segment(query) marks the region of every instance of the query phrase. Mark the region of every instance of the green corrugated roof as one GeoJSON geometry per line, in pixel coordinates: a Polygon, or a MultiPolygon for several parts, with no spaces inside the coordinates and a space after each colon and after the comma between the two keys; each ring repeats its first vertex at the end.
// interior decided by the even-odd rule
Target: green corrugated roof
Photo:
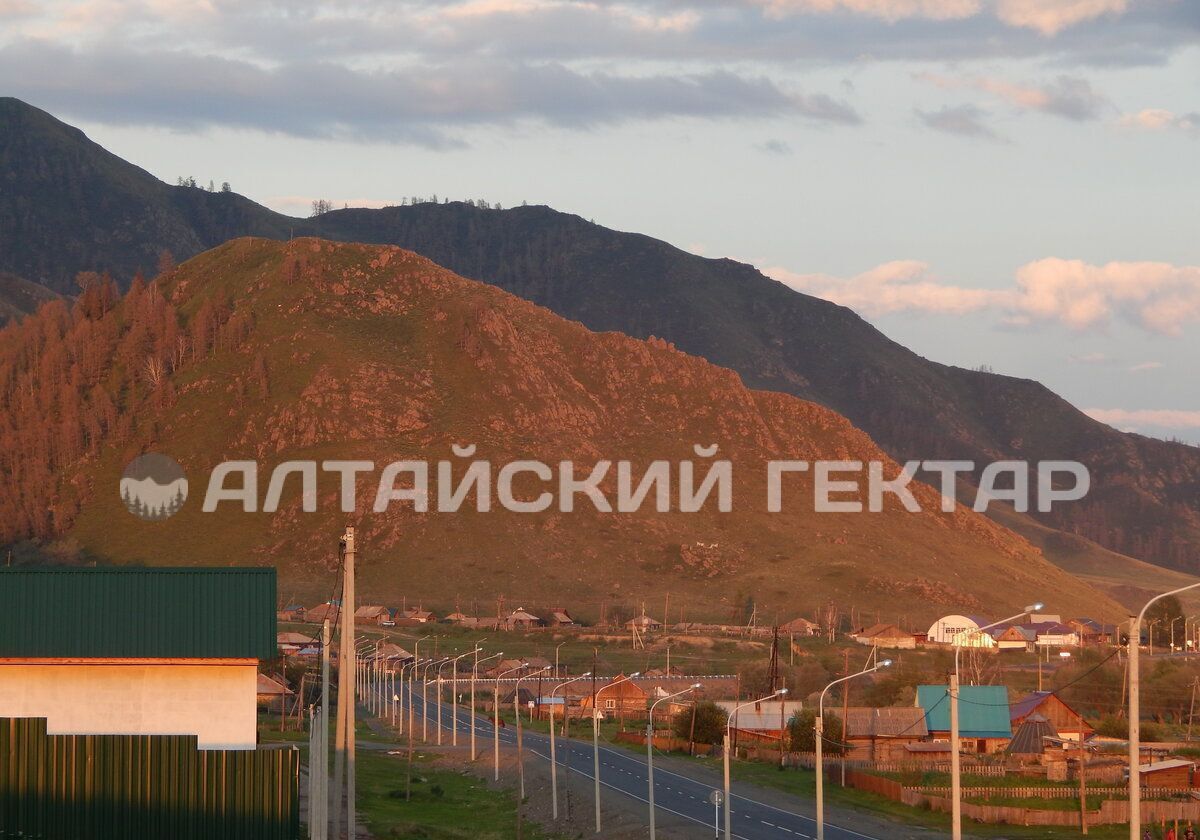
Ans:
{"type": "Polygon", "coordinates": [[[274,568],[17,567],[0,569],[0,657],[188,658],[273,658],[276,654],[276,573],[274,568]]]}
{"type": "MultiPolygon", "coordinates": [[[[961,736],[971,738],[1008,738],[1012,735],[1007,688],[1003,686],[959,686],[959,727],[961,736]]],[[[927,727],[930,731],[946,732],[950,730],[950,705],[947,686],[922,685],[917,687],[917,704],[925,711],[927,727]]]]}

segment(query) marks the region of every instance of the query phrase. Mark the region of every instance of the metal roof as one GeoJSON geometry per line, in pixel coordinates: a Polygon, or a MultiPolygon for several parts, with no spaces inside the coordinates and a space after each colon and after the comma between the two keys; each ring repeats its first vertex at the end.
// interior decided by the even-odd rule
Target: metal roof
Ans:
{"type": "Polygon", "coordinates": [[[271,659],[277,655],[276,624],[276,573],[274,568],[126,567],[0,567],[0,658],[242,658],[271,659]]]}
{"type": "MultiPolygon", "coordinates": [[[[1012,734],[1006,686],[959,686],[959,716],[961,736],[971,738],[1010,738],[1012,734]]],[[[932,732],[949,731],[950,705],[947,686],[922,685],[917,687],[917,705],[925,711],[928,730],[932,732]]]]}

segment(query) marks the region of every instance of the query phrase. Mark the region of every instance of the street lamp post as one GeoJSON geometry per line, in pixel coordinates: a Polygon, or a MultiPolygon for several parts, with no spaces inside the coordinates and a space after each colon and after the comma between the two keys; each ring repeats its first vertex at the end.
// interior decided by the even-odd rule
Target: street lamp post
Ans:
{"type": "Polygon", "coordinates": [[[659,703],[687,694],[700,688],[702,684],[696,683],[683,690],[667,696],[660,698],[652,703],[650,709],[646,735],[647,753],[648,795],[650,840],[655,840],[656,836],[655,815],[655,797],[653,767],[653,756],[654,710],[659,703]]]}
{"type": "Polygon", "coordinates": [[[541,674],[550,668],[549,664],[533,672],[524,674],[517,678],[514,689],[514,709],[516,720],[516,728],[519,782],[520,800],[524,800],[525,795],[522,728],[519,704],[519,690],[521,681],[536,674],[541,674]]]}
{"type": "Polygon", "coordinates": [[[527,667],[527,663],[522,662],[517,666],[497,674],[493,684],[493,719],[494,741],[493,747],[494,759],[494,780],[499,781],[499,738],[500,716],[499,691],[499,682],[503,677],[527,667]]]}
{"type": "MultiPolygon", "coordinates": [[[[457,746],[458,699],[457,685],[458,683],[458,660],[468,656],[473,655],[477,658],[481,649],[477,645],[473,650],[455,657],[452,661],[452,722],[451,726],[452,738],[452,746],[457,746]]],[[[474,711],[472,706],[472,716],[474,711]]]]}
{"type": "Polygon", "coordinates": [[[481,659],[477,657],[473,665],[472,670],[470,694],[471,699],[470,704],[471,712],[470,716],[471,724],[471,737],[470,750],[472,763],[477,759],[476,742],[476,736],[478,717],[476,713],[476,683],[478,672],[478,667],[480,663],[503,655],[503,651],[501,651],[481,659]]]}
{"type": "Polygon", "coordinates": [[[419,659],[414,659],[414,661],[408,675],[408,725],[410,741],[414,733],[415,727],[415,689],[414,685],[418,669],[424,665],[426,660],[419,659]]]}
{"type": "Polygon", "coordinates": [[[725,840],[732,840],[731,822],[732,804],[730,790],[730,750],[731,738],[730,729],[735,716],[740,709],[760,703],[776,697],[786,697],[788,689],[782,688],[765,697],[736,706],[728,715],[723,738],[723,771],[724,793],[724,828],[725,840]]]}
{"type": "MultiPolygon", "coordinates": [[[[814,723],[816,774],[816,820],[817,840],[824,840],[824,812],[823,731],[823,705],[826,694],[834,686],[890,666],[892,660],[886,659],[872,667],[833,681],[823,689],[819,699],[818,710],[814,723]]],[[[843,741],[845,738],[845,721],[843,721],[843,741]]]]}
{"type": "Polygon", "coordinates": [[[439,665],[436,672],[436,695],[437,717],[436,721],[437,737],[437,745],[441,747],[442,741],[442,703],[443,685],[442,668],[448,664],[457,662],[457,658],[446,657],[439,665]]]}
{"type": "Polygon", "coordinates": [[[1140,625],[1149,607],[1159,600],[1200,586],[1199,582],[1152,597],[1142,608],[1136,617],[1132,619],[1128,643],[1128,669],[1129,691],[1128,711],[1129,731],[1129,790],[1128,794],[1130,813],[1129,827],[1131,840],[1138,840],[1141,829],[1140,740],[1140,710],[1139,667],[1140,625]]]}
{"type": "Polygon", "coordinates": [[[554,679],[561,679],[560,667],[559,664],[560,660],[559,656],[561,647],[568,642],[565,640],[556,645],[555,650],[554,679]]]}
{"type": "MultiPolygon", "coordinates": [[[[550,753],[552,784],[552,816],[553,820],[558,820],[557,773],[555,727],[554,714],[554,705],[553,701],[556,693],[561,689],[570,684],[592,676],[590,671],[556,686],[551,691],[550,743],[550,753]]],[[[564,693],[563,700],[565,719],[567,712],[567,701],[564,693]]]]}
{"type": "Polygon", "coordinates": [[[960,654],[965,641],[972,636],[1006,623],[1022,618],[1029,614],[1038,612],[1044,606],[1040,601],[1026,607],[1022,612],[989,624],[962,632],[955,637],[955,666],[948,691],[950,701],[951,757],[952,840],[962,840],[961,814],[961,769],[959,723],[960,654]]]}
{"type": "Polygon", "coordinates": [[[445,659],[439,660],[434,660],[430,659],[422,670],[421,686],[422,690],[422,742],[428,744],[427,729],[429,721],[428,704],[428,698],[427,694],[429,669],[434,666],[439,666],[444,663],[445,659]]]}
{"type": "Polygon", "coordinates": [[[594,788],[595,822],[595,831],[598,835],[601,831],[600,786],[599,735],[599,722],[600,718],[599,703],[599,696],[603,691],[629,681],[640,675],[640,672],[635,672],[602,687],[594,693],[592,714],[593,718],[594,788]]]}

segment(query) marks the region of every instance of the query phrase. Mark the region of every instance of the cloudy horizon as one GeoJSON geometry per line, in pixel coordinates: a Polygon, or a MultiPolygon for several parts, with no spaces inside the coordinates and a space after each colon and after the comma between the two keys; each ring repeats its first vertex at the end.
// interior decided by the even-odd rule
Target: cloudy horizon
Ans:
{"type": "Polygon", "coordinates": [[[643,232],[697,253],[749,261],[790,287],[849,306],[897,341],[937,361],[1037,379],[1098,419],[1124,429],[1200,442],[1200,384],[1192,374],[1200,346],[1200,190],[1200,4],[1171,0],[431,0],[336,3],[203,0],[0,0],[0,69],[12,94],[84,129],[95,141],[170,182],[183,175],[219,182],[283,212],[304,215],[311,200],[375,207],[419,194],[545,204],[615,228],[643,232]]]}

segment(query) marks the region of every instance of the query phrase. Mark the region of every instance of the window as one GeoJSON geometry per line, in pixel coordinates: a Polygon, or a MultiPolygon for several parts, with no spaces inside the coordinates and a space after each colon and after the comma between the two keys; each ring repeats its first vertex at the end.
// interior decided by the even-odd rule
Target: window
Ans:
{"type": "Polygon", "coordinates": [[[616,699],[605,699],[605,709],[611,710],[616,709],[616,699]]]}

